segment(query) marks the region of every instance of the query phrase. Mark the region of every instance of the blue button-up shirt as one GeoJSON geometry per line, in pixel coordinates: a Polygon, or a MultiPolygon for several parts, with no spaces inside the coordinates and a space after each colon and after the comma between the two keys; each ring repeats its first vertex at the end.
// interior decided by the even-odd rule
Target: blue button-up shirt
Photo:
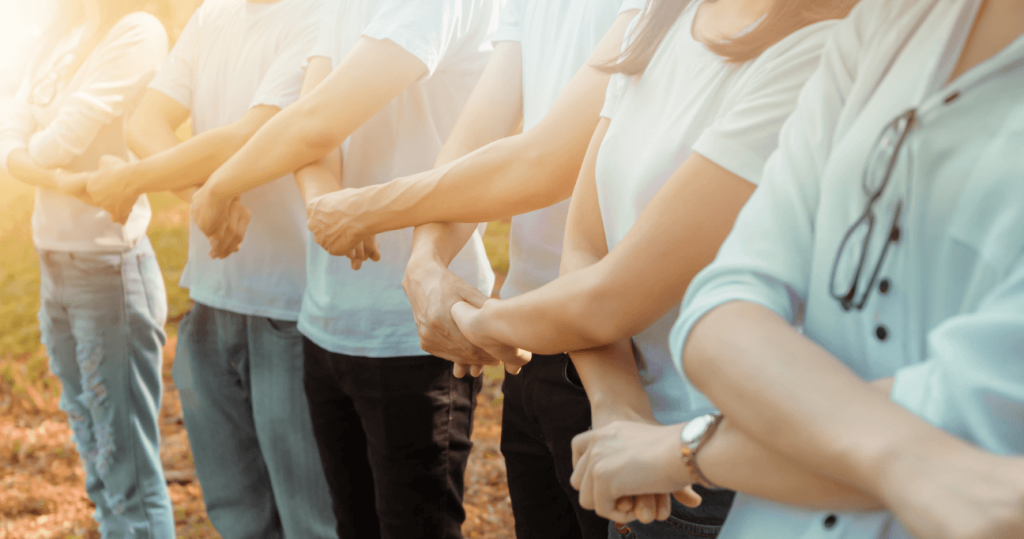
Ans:
{"type": "MultiPolygon", "coordinates": [[[[736,300],[758,303],[795,323],[802,317],[803,331],[866,380],[895,376],[892,398],[927,421],[991,452],[1024,455],[1024,37],[947,84],[979,9],[980,0],[864,0],[834,32],[819,69],[804,90],[796,110],[781,133],[780,148],[767,164],[762,184],[742,212],[715,262],[692,282],[670,341],[677,365],[691,327],[714,307],[736,300]],[[917,125],[909,132],[888,183],[874,206],[876,224],[860,285],[866,285],[899,208],[899,240],[891,245],[864,309],[845,311],[830,291],[832,272],[843,237],[864,212],[868,199],[863,173],[871,160],[879,158],[880,135],[902,112],[917,110],[917,125]]],[[[740,494],[721,538],[841,538],[911,537],[888,513],[830,515],[791,508],[740,494]]],[[[837,268],[843,292],[860,253],[860,235],[846,250],[837,268]]]]}

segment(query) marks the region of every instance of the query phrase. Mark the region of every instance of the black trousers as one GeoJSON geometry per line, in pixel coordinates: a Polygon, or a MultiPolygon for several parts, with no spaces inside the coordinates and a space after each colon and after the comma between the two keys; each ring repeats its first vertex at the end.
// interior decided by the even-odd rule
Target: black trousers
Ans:
{"type": "Polygon", "coordinates": [[[480,378],[454,378],[451,363],[433,356],[386,358],[355,357],[329,352],[305,339],[305,387],[317,445],[331,495],[340,539],[461,539],[461,526],[466,517],[463,509],[464,473],[472,444],[470,440],[475,405],[481,382],[480,378]]]}
{"type": "Polygon", "coordinates": [[[503,385],[504,399],[501,450],[505,459],[517,539],[606,539],[608,535],[608,521],[579,506],[578,492],[571,486],[572,462],[571,440],[574,436],[587,430],[591,424],[590,403],[567,354],[552,356],[535,355],[519,374],[506,376],[503,385]]]}

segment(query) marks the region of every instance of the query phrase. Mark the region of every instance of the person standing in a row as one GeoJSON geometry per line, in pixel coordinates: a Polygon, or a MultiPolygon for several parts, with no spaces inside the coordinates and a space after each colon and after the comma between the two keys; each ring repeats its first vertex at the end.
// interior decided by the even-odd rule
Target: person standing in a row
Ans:
{"type": "Polygon", "coordinates": [[[744,208],[716,260],[694,279],[669,343],[678,365],[725,414],[705,416],[686,425],[656,426],[622,423],[579,436],[575,443],[578,469],[573,483],[591,492],[602,515],[622,496],[676,490],[697,482],[741,490],[721,536],[730,539],[777,537],[876,539],[1014,539],[1024,536],[1024,216],[1024,160],[1019,152],[1024,135],[1024,3],[1012,0],[863,0],[828,40],[821,64],[781,133],[779,150],[768,162],[761,185],[744,208]],[[834,483],[824,490],[803,480],[811,473],[834,483]]]}
{"type": "MultiPolygon", "coordinates": [[[[345,261],[308,240],[307,288],[298,327],[306,338],[306,391],[321,458],[330,488],[342,537],[427,538],[459,538],[465,515],[462,505],[464,473],[471,445],[472,416],[479,380],[454,378],[450,363],[421,350],[413,314],[400,285],[412,246],[412,229],[383,234],[366,245],[381,261],[358,273],[345,261]]],[[[348,140],[343,152],[342,184],[347,187],[369,186],[431,167],[487,61],[488,53],[483,50],[498,3],[494,0],[357,0],[336,3],[336,13],[327,17],[312,59],[330,58],[335,71],[300,100],[267,123],[236,155],[215,172],[193,199],[193,217],[203,231],[215,236],[227,221],[231,200],[238,194],[324,158],[348,140]]],[[[494,280],[479,236],[452,262],[457,274],[488,296],[494,280]]]]}
{"type": "MultiPolygon", "coordinates": [[[[403,284],[416,317],[422,349],[454,362],[475,359],[487,363],[497,362],[461,337],[451,318],[451,306],[460,300],[482,305],[488,298],[454,274],[448,267],[453,257],[475,233],[475,223],[505,218],[520,208],[537,210],[513,218],[510,242],[510,273],[501,295],[511,297],[534,288],[557,276],[568,201],[544,208],[565,198],[571,191],[602,104],[609,76],[595,67],[617,56],[627,26],[643,6],[643,1],[539,0],[510,0],[502,10],[499,28],[490,38],[494,45],[494,54],[432,169],[381,185],[340,191],[321,200],[311,218],[332,224],[316,238],[326,247],[346,251],[366,236],[350,233],[354,229],[379,233],[419,224],[403,284]],[[522,120],[523,133],[510,137],[522,120]],[[464,222],[454,226],[433,221],[464,222]]],[[[578,505],[578,495],[571,486],[571,438],[592,425],[591,405],[566,354],[537,357],[518,374],[504,379],[501,453],[505,460],[517,535],[520,539],[562,537],[606,538],[608,522],[578,505]]],[[[601,425],[620,410],[598,409],[601,425]]],[[[455,363],[457,377],[466,371],[462,363],[455,363]]]]}
{"type": "MultiPolygon", "coordinates": [[[[304,203],[291,175],[285,173],[270,183],[241,194],[231,202],[232,222],[210,240],[192,224],[188,260],[180,282],[195,304],[180,322],[173,374],[209,519],[222,537],[232,539],[292,537],[314,539],[334,537],[334,521],[319,463],[302,380],[302,337],[296,327],[305,284],[304,203]],[[239,245],[243,231],[248,240],[239,245]]],[[[88,192],[117,219],[139,194],[171,190],[188,200],[197,186],[243,145],[263,124],[298,98],[303,78],[303,62],[316,40],[326,0],[207,0],[193,15],[131,121],[128,138],[134,152],[144,159],[129,163],[109,162],[88,181],[88,192]],[[180,143],[174,131],[191,115],[194,136],[180,143]]]]}
{"type": "Polygon", "coordinates": [[[144,2],[113,0],[64,1],[62,17],[43,37],[17,95],[0,124],[0,165],[15,179],[37,187],[32,222],[33,243],[39,255],[41,279],[40,327],[53,374],[62,381],[61,407],[68,415],[75,443],[85,467],[85,488],[95,507],[94,517],[104,537],[145,537],[168,539],[175,537],[174,516],[160,460],[158,417],[162,395],[161,367],[167,305],[163,279],[146,231],[152,213],[146,196],[130,201],[123,224],[113,223],[86,193],[85,177],[72,173],[96,170],[103,155],[129,157],[124,135],[126,120],[167,54],[168,43],[164,28],[154,16],[140,11],[144,2]]]}

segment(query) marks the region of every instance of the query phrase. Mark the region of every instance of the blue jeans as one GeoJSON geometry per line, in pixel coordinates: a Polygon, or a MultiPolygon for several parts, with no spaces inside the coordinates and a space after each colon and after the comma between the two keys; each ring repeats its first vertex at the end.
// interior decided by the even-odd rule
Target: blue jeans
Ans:
{"type": "Polygon", "coordinates": [[[123,253],[92,253],[40,251],[41,293],[40,325],[52,372],[63,382],[60,406],[69,418],[75,443],[86,470],[86,491],[96,507],[94,515],[103,538],[136,538],[171,539],[176,535],[173,514],[160,459],[158,417],[162,392],[161,369],[167,304],[162,277],[149,240],[143,237],[133,249],[123,253]]]}
{"type": "Polygon", "coordinates": [[[304,362],[302,337],[295,323],[239,314],[196,303],[180,324],[173,378],[181,398],[184,418],[208,515],[215,528],[226,539],[287,538],[304,539],[337,538],[330,494],[320,462],[303,385],[304,362]]]}
{"type": "Polygon", "coordinates": [[[639,522],[632,522],[622,526],[613,523],[609,525],[608,539],[706,539],[718,537],[736,493],[726,490],[710,491],[696,485],[695,490],[703,497],[703,503],[699,507],[691,509],[672,499],[672,508],[670,518],[665,521],[655,521],[649,524],[643,524],[639,522]]]}

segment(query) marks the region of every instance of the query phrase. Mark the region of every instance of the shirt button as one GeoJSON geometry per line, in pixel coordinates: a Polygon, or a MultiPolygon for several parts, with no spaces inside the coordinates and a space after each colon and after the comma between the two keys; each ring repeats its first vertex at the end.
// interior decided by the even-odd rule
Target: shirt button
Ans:
{"type": "Polygon", "coordinates": [[[876,326],[875,333],[876,337],[881,341],[886,341],[888,336],[888,332],[887,328],[883,325],[876,326]]]}
{"type": "Polygon", "coordinates": [[[832,529],[838,522],[838,517],[833,514],[829,514],[824,520],[823,525],[825,529],[832,529]]]}
{"type": "Polygon", "coordinates": [[[891,287],[891,281],[888,279],[882,279],[879,284],[879,290],[881,294],[887,294],[891,287]]]}

